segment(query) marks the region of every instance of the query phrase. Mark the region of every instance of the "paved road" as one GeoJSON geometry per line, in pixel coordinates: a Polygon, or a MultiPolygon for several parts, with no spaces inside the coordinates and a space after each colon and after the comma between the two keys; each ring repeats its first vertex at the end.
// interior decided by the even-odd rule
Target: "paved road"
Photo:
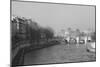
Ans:
{"type": "Polygon", "coordinates": [[[55,63],[59,63],[68,62],[72,62],[87,61],[95,61],[95,53],[91,53],[87,52],[84,45],[79,46],[78,49],[75,45],[71,45],[68,47],[65,43],[61,43],[61,44],[56,45],[46,48],[35,51],[33,51],[25,55],[24,59],[24,63],[25,65],[30,64],[40,64],[55,63]]]}

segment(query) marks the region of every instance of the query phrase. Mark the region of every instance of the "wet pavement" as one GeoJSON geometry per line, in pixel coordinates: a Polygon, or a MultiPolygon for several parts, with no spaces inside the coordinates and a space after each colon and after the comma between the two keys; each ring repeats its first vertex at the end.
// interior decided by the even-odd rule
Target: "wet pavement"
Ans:
{"type": "Polygon", "coordinates": [[[48,47],[49,48],[45,48],[34,51],[32,51],[28,53],[24,56],[24,65],[35,64],[43,64],[56,63],[75,62],[90,61],[95,61],[96,60],[95,57],[95,53],[87,52],[86,49],[85,45],[82,45],[82,43],[79,47],[75,47],[77,46],[73,44],[73,45],[68,46],[64,43],[62,43],[57,45],[56,45],[48,47]]]}

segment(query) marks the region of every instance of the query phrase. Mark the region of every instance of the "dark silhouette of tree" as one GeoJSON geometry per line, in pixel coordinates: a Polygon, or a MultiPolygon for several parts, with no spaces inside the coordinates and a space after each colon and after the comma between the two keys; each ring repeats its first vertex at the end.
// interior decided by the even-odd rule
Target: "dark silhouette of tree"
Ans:
{"type": "Polygon", "coordinates": [[[27,20],[28,23],[27,30],[28,28],[27,32],[28,38],[32,41],[39,41],[40,37],[39,27],[37,23],[38,22],[33,21],[30,19],[27,20]]]}
{"type": "Polygon", "coordinates": [[[53,30],[49,27],[47,28],[45,28],[44,31],[45,35],[47,40],[53,38],[54,34],[53,30]]]}

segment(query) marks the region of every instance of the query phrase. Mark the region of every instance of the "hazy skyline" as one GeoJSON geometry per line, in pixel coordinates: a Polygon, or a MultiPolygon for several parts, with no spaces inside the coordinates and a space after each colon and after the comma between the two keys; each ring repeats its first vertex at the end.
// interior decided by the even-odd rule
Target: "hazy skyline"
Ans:
{"type": "Polygon", "coordinates": [[[81,30],[81,31],[89,29],[94,30],[95,30],[95,8],[92,6],[84,6],[70,5],[54,4],[43,3],[39,3],[31,2],[33,3],[27,2],[19,2],[13,1],[12,4],[12,15],[23,16],[21,17],[32,18],[34,20],[40,25],[44,27],[47,27],[48,26],[52,28],[57,32],[58,32],[62,29],[66,29],[70,27],[73,29],[77,29],[77,28],[81,30]]]}

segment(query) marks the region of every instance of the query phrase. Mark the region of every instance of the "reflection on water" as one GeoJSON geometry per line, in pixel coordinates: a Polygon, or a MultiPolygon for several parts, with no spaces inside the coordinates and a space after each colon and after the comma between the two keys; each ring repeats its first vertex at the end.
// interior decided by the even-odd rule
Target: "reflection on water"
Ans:
{"type": "Polygon", "coordinates": [[[91,53],[87,52],[84,45],[80,45],[78,48],[74,45],[70,45],[69,47],[65,44],[61,45],[63,44],[58,44],[60,45],[56,45],[46,48],[35,51],[29,52],[31,53],[26,54],[24,60],[25,58],[24,63],[25,65],[30,64],[39,64],[54,63],[58,63],[69,62],[73,62],[88,61],[95,61],[96,60],[95,57],[95,53],[91,53]]]}

